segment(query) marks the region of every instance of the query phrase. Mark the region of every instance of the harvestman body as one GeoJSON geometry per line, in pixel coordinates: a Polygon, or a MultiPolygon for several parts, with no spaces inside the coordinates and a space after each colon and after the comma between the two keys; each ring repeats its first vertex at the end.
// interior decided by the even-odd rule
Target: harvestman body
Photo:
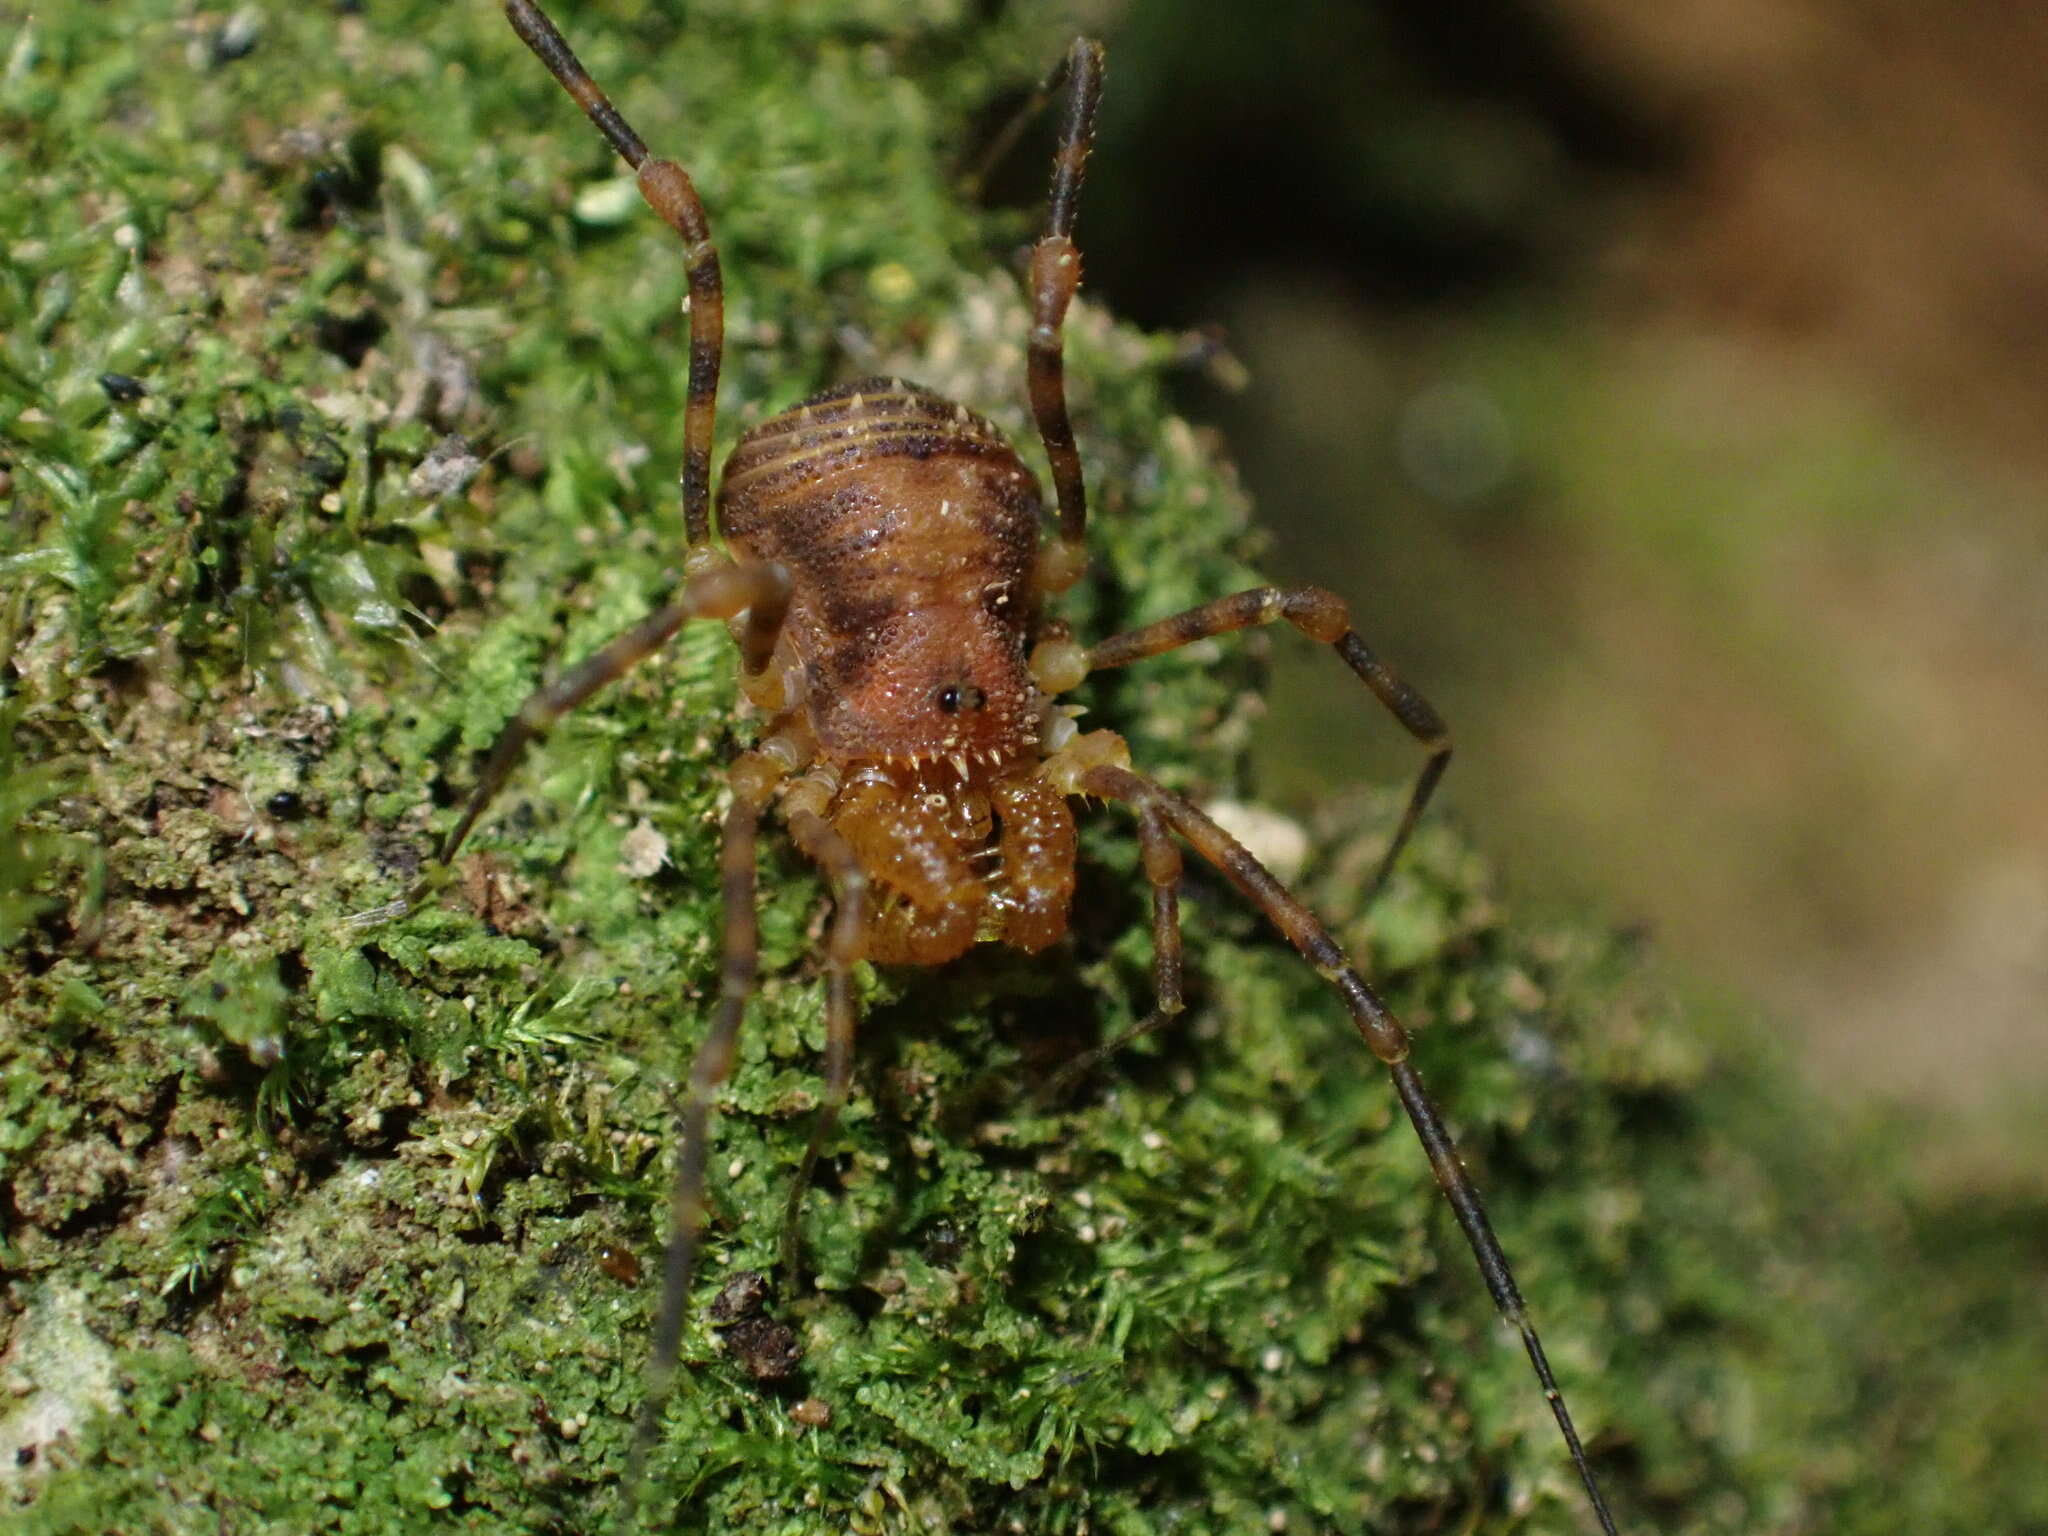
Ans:
{"type": "Polygon", "coordinates": [[[851,974],[857,961],[936,966],[985,941],[1038,952],[1066,932],[1078,848],[1070,798],[1114,801],[1134,814],[1153,905],[1155,1008],[1142,1031],[1183,1009],[1178,899],[1182,842],[1218,868],[1338,990],[1365,1044],[1387,1068],[1498,1308],[1519,1333],[1604,1531],[1614,1527],[1507,1263],[1439,1114],[1409,1060],[1407,1034],[1315,917],[1210,817],[1133,769],[1126,743],[1107,729],[1080,734],[1053,701],[1089,676],[1216,635],[1282,619],[1335,650],[1429,754],[1378,874],[1384,880],[1450,758],[1449,736],[1432,707],[1371,654],[1336,595],[1314,587],[1244,591],[1085,648],[1043,613],[1043,600],[1072,586],[1086,569],[1084,481],[1063,391],[1062,325],[1081,276],[1072,227],[1102,79],[1101,47],[1077,38],[1062,64],[1067,96],[1044,233],[1030,259],[1029,398],[1055,483],[1058,531],[1042,543],[1039,484],[1013,448],[983,416],[900,380],[869,380],[825,392],[746,432],[727,461],[716,497],[727,556],[711,545],[713,415],[724,321],[720,267],[701,202],[679,165],[651,157],[533,0],[506,0],[509,21],[635,172],[646,202],[685,240],[691,308],[682,492],[689,547],[686,582],[669,602],[530,697],[497,739],[472,797],[437,853],[447,863],[535,737],[697,618],[727,621],[740,647],[742,691],[767,718],[758,742],[725,770],[734,794],[723,828],[724,966],[720,1006],[689,1074],[664,1285],[634,1463],[645,1458],[674,1369],[701,1229],[709,1106],[728,1075],[757,964],[755,841],[763,814],[775,807],[794,843],[826,873],[836,906],[826,945],[827,1035],[824,1101],[790,1210],[849,1090],[856,1017],[851,974]]]}

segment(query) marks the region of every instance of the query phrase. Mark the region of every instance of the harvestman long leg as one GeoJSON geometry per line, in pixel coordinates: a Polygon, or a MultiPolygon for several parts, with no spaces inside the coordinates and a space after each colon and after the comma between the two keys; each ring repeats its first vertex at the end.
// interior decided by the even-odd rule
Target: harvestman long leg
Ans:
{"type": "Polygon", "coordinates": [[[1499,1312],[1518,1332],[1604,1533],[1616,1536],[1615,1527],[1505,1255],[1486,1216],[1479,1193],[1464,1170],[1451,1137],[1410,1060],[1408,1034],[1310,910],[1223,829],[1191,803],[1131,770],[1105,766],[1090,770],[1080,780],[1083,793],[1132,806],[1141,820],[1153,815],[1218,870],[1277,927],[1295,948],[1339,991],[1362,1039],[1392,1075],[1399,1097],[1431,1163],[1437,1183],[1451,1205],[1499,1312]]]}
{"type": "Polygon", "coordinates": [[[1136,806],[1142,868],[1152,889],[1152,913],[1154,1009],[1120,1035],[1081,1054],[1052,1075],[1042,1096],[1054,1103],[1134,1041],[1168,1024],[1185,1010],[1183,948],[1179,916],[1179,892],[1183,876],[1181,852],[1159,809],[1149,803],[1136,806]]]}
{"type": "Polygon", "coordinates": [[[1312,640],[1331,646],[1401,725],[1430,752],[1412,788],[1402,816],[1368,890],[1368,901],[1381,890],[1453,756],[1449,730],[1430,703],[1379,660],[1353,628],[1344,599],[1320,587],[1307,586],[1292,588],[1258,587],[1219,599],[1095,644],[1085,656],[1089,672],[1114,668],[1180,648],[1205,638],[1285,619],[1312,640]]]}
{"type": "MultiPolygon", "coordinates": [[[[1081,255],[1072,235],[1102,87],[1103,50],[1093,39],[1075,38],[1060,66],[1034,96],[1034,103],[1048,99],[1064,77],[1068,88],[1043,235],[1031,254],[1029,285],[1034,314],[1028,353],[1028,386],[1032,409],[1050,465],[1058,507],[1059,532],[1040,560],[1040,586],[1053,594],[1077,581],[1086,563],[1086,497],[1082,470],[1065,396],[1063,330],[1066,315],[1081,280],[1081,255]]],[[[1221,599],[1100,643],[1086,653],[1087,671],[1106,670],[1220,634],[1284,618],[1311,638],[1332,646],[1401,725],[1429,751],[1372,885],[1372,895],[1383,885],[1452,758],[1449,730],[1433,707],[1374,654],[1350,624],[1347,606],[1337,595],[1316,587],[1285,589],[1262,587],[1221,599]]]]}
{"type": "MultiPolygon", "coordinates": [[[[631,1499],[677,1359],[688,1280],[701,1228],[703,1178],[711,1098],[730,1073],[734,1043],[759,964],[755,909],[755,852],[760,815],[784,769],[759,752],[743,755],[728,771],[736,795],[723,829],[721,863],[725,918],[723,976],[719,1011],[693,1062],[683,1110],[662,1303],[655,1329],[648,1387],[631,1455],[626,1485],[631,1499]]],[[[689,578],[680,595],[530,696],[502,730],[462,816],[436,852],[439,863],[448,864],[534,739],[545,735],[560,718],[657,650],[692,618],[743,619],[740,646],[746,675],[759,675],[769,664],[790,599],[790,577],[779,564],[724,564],[689,578]]]]}
{"type": "Polygon", "coordinates": [[[795,1276],[798,1262],[797,1222],[821,1151],[836,1124],[850,1090],[857,1017],[853,992],[852,967],[863,955],[867,922],[867,878],[850,843],[815,811],[799,808],[788,813],[787,826],[799,849],[825,871],[834,895],[834,921],[826,943],[827,985],[826,1014],[825,1091],[808,1144],[786,1205],[780,1256],[785,1276],[795,1276]]]}
{"type": "MultiPolygon", "coordinates": [[[[680,1147],[672,1199],[671,1232],[664,1265],[663,1288],[644,1397],[631,1450],[621,1507],[630,1514],[637,1500],[647,1457],[659,1438],[659,1418],[674,1382],[687,1303],[702,1233],[711,1101],[731,1073],[738,1031],[758,973],[755,842],[760,816],[785,771],[769,743],[737,760],[729,774],[736,795],[726,823],[721,859],[725,920],[723,980],[719,1013],[692,1063],[688,1095],[679,1118],[680,1147]]],[[[850,1091],[857,1018],[851,969],[861,957],[866,927],[866,877],[849,843],[814,810],[800,806],[787,810],[787,826],[798,847],[825,871],[834,891],[835,917],[827,943],[827,1035],[824,1097],[785,1211],[781,1259],[785,1274],[795,1274],[797,1219],[817,1161],[850,1091]]]]}
{"type": "MultiPolygon", "coordinates": [[[[722,278],[704,210],[686,173],[674,162],[650,157],[645,145],[596,85],[547,15],[531,0],[506,0],[504,11],[514,29],[635,172],[645,201],[687,242],[691,343],[685,422],[685,450],[682,486],[688,543],[699,561],[714,559],[709,548],[710,459],[723,330],[722,278]]],[[[755,677],[768,666],[790,598],[789,576],[779,565],[700,564],[677,597],[529,698],[499,737],[464,814],[438,851],[439,862],[448,863],[533,739],[548,732],[556,720],[664,644],[685,622],[698,617],[730,619],[747,614],[741,640],[743,670],[755,677]]]]}
{"type": "Polygon", "coordinates": [[[758,753],[750,753],[734,766],[735,797],[724,824],[721,845],[721,891],[724,922],[720,1004],[710,1029],[692,1061],[687,1095],[679,1115],[679,1151],[671,1197],[670,1233],[664,1259],[662,1296],[653,1334],[645,1391],[635,1430],[624,1487],[624,1509],[632,1510],[648,1453],[658,1437],[660,1415],[674,1380],[690,1283],[703,1227],[704,1183],[712,1098],[731,1073],[737,1038],[758,973],[758,927],[756,911],[756,848],[760,816],[780,772],[758,753]],[[750,775],[743,764],[758,762],[762,771],[750,775]]]}
{"type": "Polygon", "coordinates": [[[462,816],[436,852],[437,861],[449,864],[472,828],[506,781],[532,741],[547,734],[560,718],[663,646],[686,623],[697,618],[730,619],[746,614],[741,642],[743,665],[752,676],[768,664],[790,600],[790,577],[780,565],[727,563],[690,577],[675,598],[617,636],[556,679],[531,695],[499,734],[462,816]]]}
{"type": "Polygon", "coordinates": [[[723,317],[722,273],[705,212],[688,174],[675,162],[651,157],[644,143],[595,83],[545,12],[531,0],[505,0],[504,12],[515,30],[635,173],[644,200],[686,241],[690,315],[690,343],[681,483],[688,543],[692,550],[709,549],[712,453],[716,394],[722,355],[723,317]]]}
{"type": "Polygon", "coordinates": [[[1029,279],[1034,318],[1028,345],[1027,385],[1033,413],[1051,467],[1060,524],[1055,541],[1040,555],[1039,586],[1052,594],[1072,586],[1086,566],[1086,498],[1081,464],[1065,397],[1063,331],[1066,314],[1081,281],[1081,256],[1072,236],[1102,85],[1104,53],[1100,43],[1078,36],[1042,93],[1049,94],[1064,75],[1069,89],[1053,171],[1044,233],[1032,251],[1029,279]]]}

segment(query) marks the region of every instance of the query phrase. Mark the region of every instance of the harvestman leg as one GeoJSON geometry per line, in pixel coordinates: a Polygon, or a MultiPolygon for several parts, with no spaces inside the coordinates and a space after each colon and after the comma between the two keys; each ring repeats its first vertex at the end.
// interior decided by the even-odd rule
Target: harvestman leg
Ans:
{"type": "Polygon", "coordinates": [[[819,1156],[838,1119],[850,1091],[856,1023],[852,967],[863,956],[867,919],[867,878],[850,843],[815,811],[797,808],[787,818],[790,835],[802,852],[825,871],[834,893],[834,921],[826,943],[827,970],[825,1091],[810,1138],[786,1206],[780,1256],[785,1275],[796,1276],[798,1259],[798,1220],[819,1156]]]}
{"type": "MultiPolygon", "coordinates": [[[[662,1299],[654,1333],[646,1394],[637,1423],[624,1490],[624,1507],[630,1511],[638,1496],[646,1459],[659,1438],[659,1418],[674,1382],[687,1303],[705,1216],[704,1193],[712,1099],[731,1074],[739,1027],[757,978],[756,841],[761,815],[784,771],[771,753],[757,749],[736,761],[729,775],[736,795],[725,823],[721,854],[722,899],[725,916],[723,975],[719,1011],[692,1064],[688,1095],[679,1116],[680,1149],[672,1197],[671,1234],[665,1258],[662,1299]]],[[[849,1092],[856,1021],[851,968],[860,957],[866,920],[865,877],[850,845],[817,814],[798,808],[788,818],[793,841],[826,870],[835,892],[835,921],[828,941],[826,1095],[786,1211],[782,1256],[785,1272],[795,1273],[795,1221],[814,1166],[849,1092]]]]}
{"type": "MultiPolygon", "coordinates": [[[[626,1485],[628,1502],[636,1495],[639,1477],[674,1372],[688,1287],[702,1223],[703,1188],[710,1101],[730,1073],[735,1040],[758,967],[754,864],[759,818],[783,769],[761,753],[749,753],[729,769],[736,796],[723,828],[721,864],[725,920],[721,1008],[692,1064],[688,1094],[681,1113],[680,1145],[662,1301],[655,1332],[646,1394],[633,1444],[626,1485]]],[[[740,643],[744,673],[756,677],[769,665],[789,601],[791,580],[781,565],[725,564],[689,578],[680,595],[530,696],[502,730],[462,816],[437,852],[439,863],[448,864],[534,739],[545,735],[561,717],[664,645],[685,623],[697,618],[742,619],[740,643]]]]}
{"type": "Polygon", "coordinates": [[[1379,660],[1351,626],[1347,605],[1338,595],[1316,586],[1289,588],[1259,587],[1218,599],[1096,644],[1086,653],[1088,671],[1106,670],[1175,650],[1199,640],[1285,619],[1312,640],[1331,646],[1410,735],[1430,753],[1412,788],[1399,824],[1373,878],[1367,899],[1375,896],[1384,885],[1450,761],[1452,745],[1448,728],[1428,701],[1379,660]]]}
{"type": "Polygon", "coordinates": [[[1081,281],[1081,255],[1072,237],[1078,201],[1101,93],[1104,55],[1100,43],[1077,36],[1044,92],[1050,92],[1064,75],[1069,88],[1053,170],[1044,234],[1032,251],[1029,281],[1034,317],[1028,345],[1027,384],[1033,413],[1051,468],[1060,520],[1056,539],[1040,556],[1039,586],[1046,592],[1064,591],[1078,579],[1086,564],[1086,498],[1081,464],[1065,397],[1063,331],[1066,314],[1081,281]]]}
{"type": "Polygon", "coordinates": [[[510,776],[530,742],[546,735],[560,718],[663,646],[686,623],[697,618],[730,619],[746,614],[741,641],[743,665],[750,676],[761,671],[770,661],[790,597],[790,577],[779,564],[725,564],[689,578],[678,596],[626,630],[552,682],[533,693],[501,731],[460,820],[439,847],[435,858],[444,865],[451,861],[475,823],[510,776]]]}
{"type": "MultiPolygon", "coordinates": [[[[1086,497],[1082,470],[1065,396],[1063,330],[1066,315],[1081,280],[1081,256],[1072,234],[1102,86],[1103,53],[1099,43],[1076,37],[1057,72],[1037,94],[1048,97],[1064,76],[1068,90],[1048,202],[1045,231],[1032,253],[1029,284],[1033,308],[1027,378],[1032,410],[1050,463],[1059,516],[1059,531],[1040,559],[1039,585],[1048,593],[1063,591],[1077,581],[1086,563],[1086,497]]],[[[1448,729],[1432,706],[1376,657],[1351,626],[1343,599],[1318,587],[1260,588],[1219,600],[1106,641],[1087,652],[1088,671],[1117,667],[1215,635],[1285,618],[1312,638],[1332,646],[1402,726],[1430,752],[1372,884],[1373,894],[1383,885],[1449,763],[1452,750],[1448,729]]]]}
{"type": "Polygon", "coordinates": [[[723,323],[722,273],[705,211],[688,175],[672,160],[651,158],[645,145],[591,78],[551,20],[534,0],[505,0],[505,14],[515,30],[635,173],[644,200],[686,243],[690,314],[690,343],[681,483],[688,543],[691,551],[709,551],[711,469],[716,390],[721,366],[723,323]]]}
{"type": "Polygon", "coordinates": [[[1408,1034],[1313,914],[1245,849],[1196,806],[1133,771],[1107,766],[1089,770],[1080,781],[1083,793],[1129,805],[1139,813],[1141,830],[1147,815],[1155,816],[1217,869],[1278,928],[1294,947],[1339,991],[1364,1042],[1391,1073],[1398,1094],[1431,1163],[1437,1183],[1451,1205],[1499,1312],[1518,1332],[1604,1533],[1615,1536],[1615,1527],[1509,1265],[1438,1110],[1410,1061],[1408,1034]]]}
{"type": "MultiPolygon", "coordinates": [[[[731,1074],[738,1032],[758,975],[758,930],[756,914],[756,841],[760,816],[783,771],[767,753],[756,750],[733,765],[734,802],[726,820],[721,855],[722,898],[725,916],[723,976],[719,1011],[692,1064],[688,1096],[680,1115],[680,1141],[660,1309],[654,1332],[647,1387],[634,1436],[624,1488],[623,1507],[630,1513],[638,1497],[646,1460],[659,1438],[659,1420],[674,1381],[689,1293],[704,1222],[704,1190],[712,1099],[731,1074]]],[[[851,970],[861,953],[866,919],[866,878],[850,845],[817,814],[800,808],[787,817],[793,841],[827,872],[835,893],[835,920],[828,940],[826,1094],[786,1210],[781,1255],[785,1273],[796,1273],[796,1220],[815,1165],[849,1092],[856,1021],[851,970]]]]}
{"type": "Polygon", "coordinates": [[[1103,1063],[1136,1040],[1164,1026],[1185,1011],[1183,949],[1179,915],[1179,891],[1183,875],[1181,852],[1158,807],[1142,802],[1136,808],[1142,866],[1152,890],[1153,975],[1155,1004],[1150,1013],[1112,1040],[1088,1050],[1059,1070],[1048,1083],[1043,1097],[1055,1102],[1103,1063]]]}
{"type": "Polygon", "coordinates": [[[721,893],[724,918],[721,999],[711,1027],[692,1061],[687,1096],[679,1115],[679,1151],[671,1199],[670,1234],[664,1258],[662,1296],[653,1334],[646,1388],[629,1457],[623,1504],[630,1511],[637,1496],[646,1457],[659,1436],[659,1418],[673,1384],[689,1290],[701,1238],[711,1102],[732,1071],[737,1037],[758,974],[758,927],[756,911],[756,848],[760,817],[779,771],[759,753],[749,753],[734,768],[735,797],[724,824],[721,845],[721,893]],[[742,767],[753,761],[763,770],[750,776],[742,767]]]}
{"type": "Polygon", "coordinates": [[[499,738],[462,819],[438,851],[440,862],[448,862],[534,737],[544,734],[559,717],[653,652],[690,619],[747,617],[741,640],[743,670],[752,677],[767,667],[789,600],[789,577],[779,566],[719,564],[709,545],[710,471],[716,389],[722,356],[723,308],[721,268],[702,205],[686,173],[674,162],[650,157],[644,143],[608,100],[535,0],[506,0],[504,10],[512,27],[636,173],[644,199],[687,243],[691,346],[685,418],[682,494],[693,572],[680,597],[625,632],[527,701],[499,738]]]}
{"type": "MultiPolygon", "coordinates": [[[[673,161],[656,158],[592,79],[554,24],[534,0],[505,0],[508,22],[631,168],[647,204],[685,241],[690,307],[690,338],[681,487],[692,574],[683,598],[659,611],[529,701],[499,740],[476,795],[441,855],[449,858],[529,741],[565,711],[658,647],[689,617],[745,618],[740,640],[744,676],[759,677],[769,665],[790,598],[790,577],[780,566],[718,564],[710,545],[711,459],[723,332],[722,272],[704,209],[687,174],[673,161]]],[[[703,1216],[703,1192],[711,1099],[731,1072],[735,1041],[758,970],[755,857],[760,816],[784,768],[765,753],[744,754],[729,771],[735,797],[723,831],[721,863],[725,923],[721,1002],[713,1025],[692,1063],[688,1094],[683,1108],[662,1299],[655,1329],[648,1383],[629,1463],[627,1499],[632,1500],[673,1377],[703,1216]]]]}

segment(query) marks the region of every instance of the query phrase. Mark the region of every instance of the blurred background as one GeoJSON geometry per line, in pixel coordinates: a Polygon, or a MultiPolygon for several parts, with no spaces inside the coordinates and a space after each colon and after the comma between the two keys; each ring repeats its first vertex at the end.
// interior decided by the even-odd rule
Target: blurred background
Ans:
{"type": "MultiPolygon", "coordinates": [[[[1938,1125],[1936,1176],[1971,1183],[2038,1182],[2039,1104],[2048,1069],[2048,433],[2048,12],[2019,1],[1933,9],[1887,0],[1564,0],[1332,3],[1327,0],[1129,0],[1086,17],[1111,39],[1111,82],[1082,221],[1091,293],[1151,327],[1214,328],[1230,356],[1188,382],[1190,415],[1223,428],[1274,541],[1265,563],[1275,579],[1323,581],[1351,599],[1359,626],[1450,718],[1460,749],[1442,799],[1502,862],[1516,898],[1642,923],[1680,984],[1792,1031],[1815,1080],[1852,1103],[1912,1106],[1938,1125]]],[[[1414,771],[1419,754],[1327,655],[1280,640],[1263,789],[1297,809],[1361,773],[1390,782],[1414,771]]]]}

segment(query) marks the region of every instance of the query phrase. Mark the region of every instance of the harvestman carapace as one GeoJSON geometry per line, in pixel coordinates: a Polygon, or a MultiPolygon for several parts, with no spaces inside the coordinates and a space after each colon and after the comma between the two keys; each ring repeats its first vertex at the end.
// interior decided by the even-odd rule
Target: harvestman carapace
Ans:
{"type": "Polygon", "coordinates": [[[1066,91],[1045,227],[1029,261],[1028,397],[1054,482],[1057,528],[1043,539],[1040,486],[1015,450],[983,416],[911,383],[871,378],[825,391],[745,432],[725,464],[714,499],[724,553],[713,545],[711,454],[723,326],[722,274],[703,206],[680,165],[652,157],[533,0],[506,0],[510,23],[634,171],[646,202],[685,242],[690,341],[681,484],[687,535],[686,579],[671,600],[530,697],[498,737],[467,806],[437,854],[449,862],[533,739],[698,618],[727,622],[738,644],[742,692],[764,719],[757,742],[724,770],[733,795],[722,831],[723,994],[683,1097],[670,1243],[634,1464],[644,1460],[673,1376],[702,1226],[710,1105],[733,1067],[736,1037],[757,975],[756,846],[760,820],[773,807],[796,846],[826,874],[836,908],[825,943],[827,1043],[823,1105],[790,1205],[792,1215],[851,1084],[856,963],[937,966],[986,941],[1037,953],[1065,933],[1075,884],[1075,797],[1115,803],[1134,817],[1154,914],[1155,1026],[1183,1010],[1179,900],[1183,844],[1216,867],[1337,990],[1367,1048],[1386,1068],[1501,1313],[1518,1332],[1604,1531],[1614,1526],[1509,1267],[1437,1109],[1410,1063],[1408,1035],[1314,915],[1205,812],[1139,773],[1116,733],[1080,730],[1056,700],[1091,676],[1213,636],[1282,619],[1334,651],[1429,754],[1377,873],[1385,880],[1450,758],[1449,736],[1434,709],[1370,652],[1337,596],[1320,588],[1253,588],[1086,647],[1044,609],[1087,568],[1083,472],[1065,400],[1062,325],[1081,278],[1074,219],[1102,80],[1102,48],[1077,38],[1047,89],[1066,91]]]}

